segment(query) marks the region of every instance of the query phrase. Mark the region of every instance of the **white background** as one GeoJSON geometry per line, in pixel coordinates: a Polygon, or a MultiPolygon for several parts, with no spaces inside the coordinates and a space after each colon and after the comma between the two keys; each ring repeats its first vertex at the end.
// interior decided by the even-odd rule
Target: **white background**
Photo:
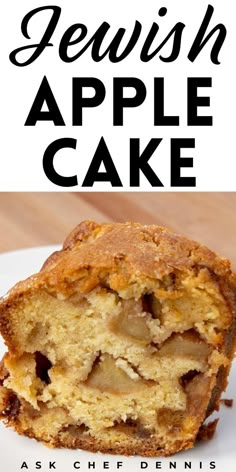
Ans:
{"type": "MultiPolygon", "coordinates": [[[[219,0],[206,1],[172,0],[150,0],[142,1],[120,0],[116,2],[107,0],[74,0],[58,1],[23,0],[19,2],[10,0],[2,5],[0,21],[1,67],[0,111],[1,121],[0,190],[57,191],[69,190],[52,184],[44,174],[42,163],[43,154],[50,143],[58,138],[69,137],[77,139],[77,150],[65,150],[60,152],[55,160],[55,168],[64,175],[77,175],[79,184],[70,190],[88,191],[81,186],[101,136],[105,138],[124,188],[112,188],[110,183],[97,183],[90,190],[136,190],[129,187],[129,138],[140,138],[140,146],[143,150],[151,138],[163,138],[162,142],[149,162],[165,186],[161,191],[172,190],[194,190],[194,188],[170,188],[170,138],[195,138],[197,148],[183,151],[183,156],[194,157],[194,169],[183,169],[182,175],[197,176],[197,190],[221,190],[236,191],[235,164],[235,107],[236,103],[235,80],[235,51],[236,39],[235,16],[236,9],[234,0],[226,2],[219,0]],[[111,24],[111,29],[107,36],[107,41],[113,37],[119,27],[128,29],[125,38],[129,39],[136,19],[144,26],[140,38],[133,52],[121,63],[111,64],[107,57],[98,64],[91,59],[91,48],[78,60],[70,64],[63,63],[58,56],[59,42],[66,29],[74,23],[84,23],[88,29],[88,40],[104,20],[111,24]],[[32,40],[27,42],[20,31],[21,22],[25,14],[37,6],[55,4],[62,7],[62,14],[52,39],[54,47],[48,47],[32,65],[21,68],[14,66],[9,60],[9,53],[16,48],[39,41],[48,23],[51,13],[46,11],[30,21],[29,30],[32,40]],[[157,56],[148,63],[142,63],[139,58],[141,48],[154,20],[161,26],[155,44],[159,44],[178,21],[185,23],[180,56],[174,63],[162,63],[157,56]],[[113,77],[139,77],[147,87],[147,98],[142,106],[125,111],[123,127],[112,127],[112,87],[113,77]],[[85,110],[83,127],[72,127],[72,77],[96,77],[104,82],[107,94],[104,103],[96,108],[85,110]],[[209,2],[215,9],[210,25],[210,30],[220,22],[226,26],[228,33],[219,57],[221,64],[217,66],[210,61],[210,51],[216,36],[212,38],[193,64],[188,60],[187,56],[205,14],[209,2]],[[67,127],[55,127],[53,123],[42,122],[33,127],[24,127],[26,119],[44,75],[48,78],[67,127]],[[199,110],[200,114],[213,114],[213,127],[187,127],[187,77],[212,77],[213,87],[199,91],[211,97],[211,107],[199,110]],[[165,114],[180,115],[180,127],[153,127],[153,80],[155,76],[165,78],[165,114]],[[169,9],[167,15],[161,19],[157,12],[163,5],[169,9]]],[[[139,190],[156,191],[142,174],[139,190]]],[[[172,42],[161,51],[167,56],[172,42]]]]}

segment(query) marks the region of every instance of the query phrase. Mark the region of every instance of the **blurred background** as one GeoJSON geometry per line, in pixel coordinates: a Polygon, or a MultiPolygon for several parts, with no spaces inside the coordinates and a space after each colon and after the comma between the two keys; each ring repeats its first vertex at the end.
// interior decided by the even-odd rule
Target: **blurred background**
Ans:
{"type": "Polygon", "coordinates": [[[236,269],[236,193],[197,193],[193,192],[169,193],[93,193],[0,193],[0,225],[1,229],[0,246],[0,252],[15,250],[21,248],[61,243],[74,226],[84,219],[93,219],[99,222],[116,221],[134,221],[149,224],[157,224],[166,226],[175,231],[182,233],[207,245],[221,254],[231,259],[234,269],[236,269]]]}

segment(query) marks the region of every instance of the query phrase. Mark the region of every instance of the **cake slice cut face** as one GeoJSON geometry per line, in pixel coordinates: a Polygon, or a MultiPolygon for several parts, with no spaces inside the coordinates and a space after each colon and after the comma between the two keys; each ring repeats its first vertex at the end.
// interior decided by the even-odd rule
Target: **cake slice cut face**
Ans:
{"type": "Polygon", "coordinates": [[[82,448],[93,451],[150,456],[167,455],[192,447],[205,420],[219,405],[221,392],[225,389],[235,346],[236,330],[235,303],[236,283],[229,262],[197,243],[157,226],[144,226],[137,224],[99,224],[92,222],[83,222],[69,235],[61,251],[55,253],[48,259],[39,273],[16,285],[2,301],[0,307],[0,328],[8,349],[2,361],[0,371],[0,414],[3,420],[21,434],[40,440],[54,447],[82,448]]]}

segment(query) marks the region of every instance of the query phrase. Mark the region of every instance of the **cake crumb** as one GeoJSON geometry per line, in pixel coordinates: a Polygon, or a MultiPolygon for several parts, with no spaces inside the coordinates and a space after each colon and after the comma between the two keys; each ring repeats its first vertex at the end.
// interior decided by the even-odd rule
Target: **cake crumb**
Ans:
{"type": "Polygon", "coordinates": [[[202,441],[207,441],[212,439],[215,433],[215,431],[219,420],[218,418],[212,421],[207,424],[203,424],[200,428],[197,436],[197,440],[202,441]]]}
{"type": "Polygon", "coordinates": [[[232,408],[233,404],[233,399],[221,399],[220,402],[226,406],[226,407],[231,408],[232,408]]]}

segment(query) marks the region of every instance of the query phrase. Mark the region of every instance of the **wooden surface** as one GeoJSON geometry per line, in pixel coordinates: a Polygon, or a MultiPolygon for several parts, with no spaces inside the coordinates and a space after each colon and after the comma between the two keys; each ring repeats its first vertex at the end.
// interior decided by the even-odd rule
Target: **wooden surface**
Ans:
{"type": "Polygon", "coordinates": [[[56,243],[61,243],[69,231],[83,219],[94,219],[98,221],[136,221],[149,224],[153,223],[167,226],[175,231],[180,232],[206,244],[213,249],[232,260],[233,266],[236,270],[236,193],[190,193],[0,193],[0,222],[1,228],[0,251],[3,252],[20,248],[51,244],[56,243]]]}

